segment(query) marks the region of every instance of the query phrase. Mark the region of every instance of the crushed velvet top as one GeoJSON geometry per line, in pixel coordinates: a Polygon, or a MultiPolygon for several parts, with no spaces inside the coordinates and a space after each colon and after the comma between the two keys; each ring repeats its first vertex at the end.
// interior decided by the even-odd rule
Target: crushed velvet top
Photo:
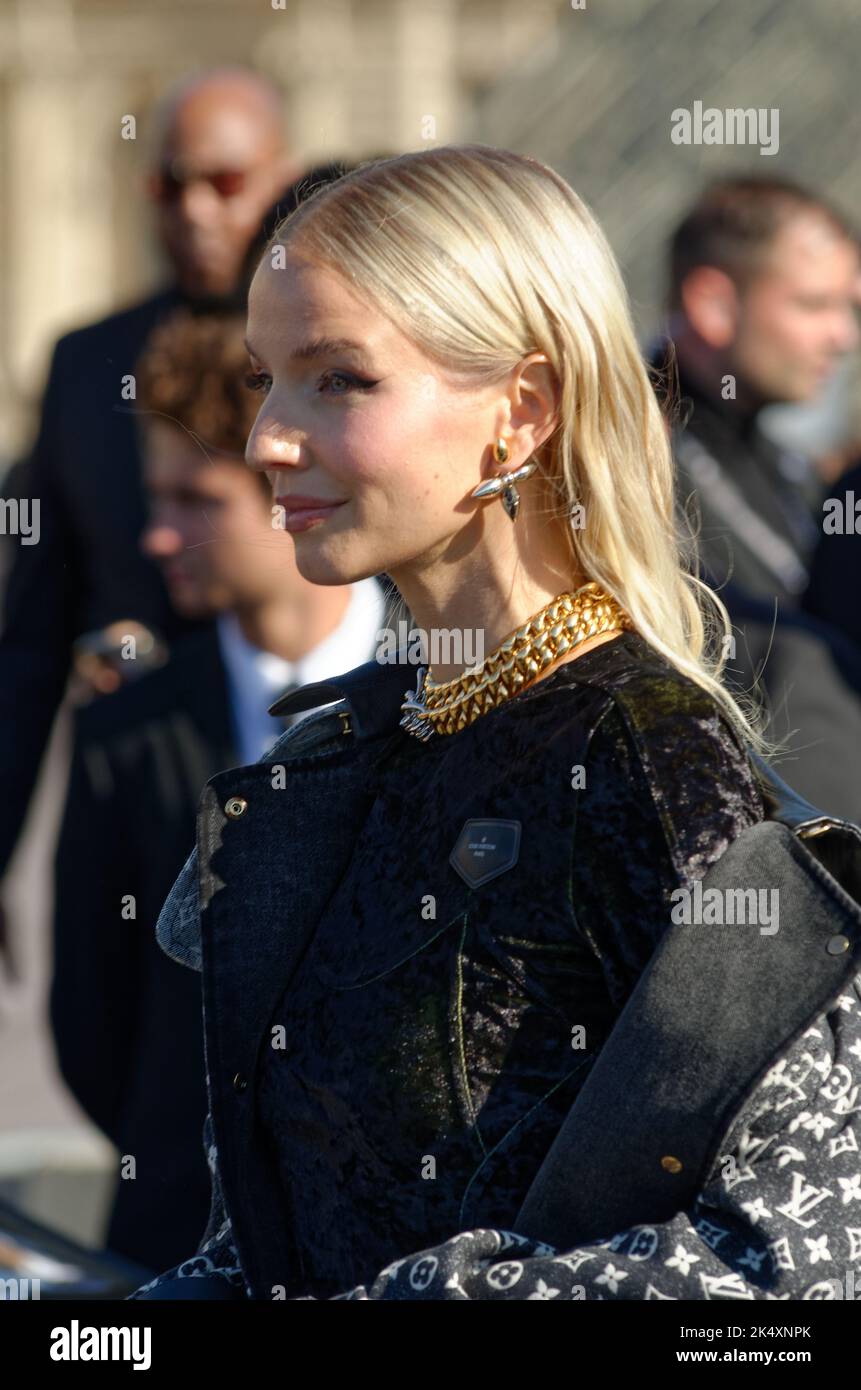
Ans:
{"type": "Polygon", "coordinates": [[[286,1292],[330,1296],[372,1278],[387,1263],[474,1226],[512,1228],[518,1208],[611,1027],[670,918],[670,892],[700,878],[741,830],[764,817],[760,795],[739,743],[707,694],[676,671],[632,632],[587,652],[454,735],[421,741],[400,730],[385,746],[368,793],[368,814],[356,828],[355,853],[271,1022],[273,1042],[262,1062],[257,1101],[292,1208],[293,1279],[286,1292]],[[467,886],[448,861],[464,823],[469,818],[520,820],[521,842],[517,864],[478,888],[467,886]]]}

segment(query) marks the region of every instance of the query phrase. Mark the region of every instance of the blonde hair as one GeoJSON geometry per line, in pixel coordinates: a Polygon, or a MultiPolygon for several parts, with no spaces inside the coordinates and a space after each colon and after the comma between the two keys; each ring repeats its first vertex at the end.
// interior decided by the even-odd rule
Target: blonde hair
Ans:
{"type": "Polygon", "coordinates": [[[489,385],[505,376],[530,352],[546,353],[560,385],[559,425],[534,455],[565,516],[579,503],[585,511],[584,528],[565,527],[572,547],[572,576],[580,570],[617,598],[646,642],[711,695],[737,733],[760,752],[771,750],[760,730],[761,714],[748,695],[736,699],[720,681],[731,624],[723,602],[695,573],[695,542],[682,532],[674,507],[674,468],[667,429],[636,340],[627,295],[613,252],[592,213],[563,178],[536,160],[503,149],[471,144],[415,151],[362,164],[336,182],[317,189],[279,224],[269,245],[292,243],[305,255],[336,270],[356,292],[374,302],[429,357],[466,382],[489,385]]]}

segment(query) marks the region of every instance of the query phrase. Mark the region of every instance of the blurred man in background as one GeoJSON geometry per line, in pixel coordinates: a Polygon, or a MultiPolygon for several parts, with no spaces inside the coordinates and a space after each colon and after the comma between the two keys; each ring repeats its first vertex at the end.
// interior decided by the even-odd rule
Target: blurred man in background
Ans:
{"type": "Polygon", "coordinates": [[[856,306],[860,263],[858,243],[848,223],[817,197],[789,181],[765,178],[725,179],[707,190],[678,226],[670,246],[670,327],[685,415],[674,435],[679,501],[695,524],[703,574],[722,596],[739,631],[726,676],[741,689],[750,689],[762,674],[761,688],[773,713],[768,735],[779,740],[792,734],[793,756],[784,774],[801,793],[833,813],[861,819],[861,651],[825,623],[801,615],[800,606],[822,522],[822,480],[809,460],[778,447],[758,427],[759,412],[767,404],[813,400],[843,356],[858,345],[856,306]]]}
{"type": "Polygon", "coordinates": [[[812,400],[833,373],[841,357],[858,345],[858,330],[854,312],[859,271],[858,245],[848,225],[814,196],[784,180],[752,179],[723,181],[709,189],[676,229],[670,251],[671,328],[677,355],[680,390],[693,406],[678,452],[682,478],[695,490],[703,521],[700,545],[709,571],[719,584],[730,577],[746,591],[794,605],[807,583],[807,564],[819,534],[821,481],[811,463],[774,445],[758,428],[757,417],[764,405],[812,400]]]}
{"type": "MultiPolygon", "coordinates": [[[[202,309],[240,298],[243,260],[265,212],[300,170],[285,145],[279,92],[264,77],[239,69],[222,69],[191,78],[168,96],[157,115],[157,136],[149,184],[158,234],[170,264],[169,286],[140,303],[60,339],[54,350],[35,448],[6,493],[40,500],[40,543],[16,546],[5,596],[3,633],[0,637],[0,758],[5,790],[0,811],[0,876],[6,871],[24,821],[52,724],[66,684],[74,640],[114,622],[133,620],[169,640],[194,626],[173,607],[157,565],[137,547],[145,511],[131,401],[123,395],[123,384],[152,328],[179,303],[202,309]]],[[[0,914],[0,958],[6,934],[0,914]]]]}
{"type": "Polygon", "coordinates": [[[292,539],[275,525],[269,479],[246,468],[242,453],[260,401],[244,384],[248,368],[243,316],[193,316],[181,309],[155,331],[137,368],[138,406],[151,514],[141,545],[162,569],[175,610],[189,617],[216,621],[174,643],[169,662],[114,694],[98,698],[77,712],[74,759],[55,868],[55,963],[50,1012],[61,1073],[81,1105],[118,1148],[120,1168],[106,1245],[156,1271],[175,1262],[197,1244],[206,1223],[210,1187],[201,1140],[206,1107],[200,976],[169,959],[157,944],[154,929],[159,911],[194,842],[197,802],[206,780],[225,767],[255,761],[285,729],[266,709],[285,688],[331,677],[373,658],[385,613],[384,589],[372,578],[350,586],[316,587],[296,569],[292,539]]]}
{"type": "MultiPolygon", "coordinates": [[[[823,500],[822,533],[812,560],[810,583],[803,597],[802,605],[805,611],[821,619],[825,617],[861,649],[861,470],[861,362],[857,362],[848,382],[845,428],[825,492],[829,495],[823,500]]],[[[859,304],[861,304],[861,284],[859,284],[859,304]]]]}
{"type": "Polygon", "coordinates": [[[812,558],[810,584],[803,597],[802,604],[805,611],[836,626],[861,650],[861,458],[854,460],[843,475],[826,489],[829,495],[823,518],[823,533],[812,558]]]}
{"type": "Polygon", "coordinates": [[[240,290],[240,271],[248,248],[259,229],[264,214],[282,192],[300,176],[301,166],[285,145],[281,91],[262,76],[241,70],[224,69],[187,79],[165,99],[156,114],[155,146],[157,162],[149,177],[149,193],[155,205],[158,237],[174,270],[180,296],[197,301],[231,298],[240,290]]]}

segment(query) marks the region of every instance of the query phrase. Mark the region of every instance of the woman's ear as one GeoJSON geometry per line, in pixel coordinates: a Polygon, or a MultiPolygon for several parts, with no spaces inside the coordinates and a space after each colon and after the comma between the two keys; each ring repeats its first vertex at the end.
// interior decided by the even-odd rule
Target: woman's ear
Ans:
{"type": "Polygon", "coordinates": [[[555,370],[545,354],[536,352],[525,357],[513,371],[508,392],[510,408],[508,426],[513,435],[518,454],[522,453],[523,457],[512,461],[512,468],[526,461],[553,433],[558,423],[561,394],[555,370]]]}

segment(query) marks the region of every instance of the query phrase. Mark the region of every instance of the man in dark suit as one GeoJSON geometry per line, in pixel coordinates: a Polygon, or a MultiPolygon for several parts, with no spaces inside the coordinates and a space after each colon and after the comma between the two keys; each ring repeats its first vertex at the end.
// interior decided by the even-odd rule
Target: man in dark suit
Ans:
{"type": "Polygon", "coordinates": [[[670,249],[670,324],[683,411],[674,433],[678,499],[697,529],[701,571],[725,601],[736,629],[734,650],[728,652],[727,679],[740,691],[758,685],[770,708],[769,737],[790,740],[790,755],[780,771],[800,793],[835,814],[861,819],[861,654],[838,632],[799,611],[821,525],[821,482],[811,462],[778,447],[759,429],[759,412],[765,404],[813,399],[837,363],[859,340],[854,314],[859,270],[858,245],[847,223],[813,194],[785,180],[756,177],[724,180],[708,188],[676,229],[670,249]]]}
{"type": "Polygon", "coordinates": [[[180,310],[155,332],[137,369],[146,482],[153,510],[141,544],[160,565],[177,612],[216,620],[174,644],[168,663],[77,710],[72,771],[56,859],[55,960],[50,1012],[61,1073],[80,1104],[119,1149],[119,1169],[107,1246],[154,1269],[167,1267],[195,1247],[206,1223],[210,1187],[201,1142],[206,1105],[199,978],[172,962],[156,945],[156,917],[193,844],[197,801],[205,781],[225,767],[256,760],[285,728],[266,709],[285,688],[323,679],[370,660],[386,615],[384,591],[374,578],[344,588],[312,585],[297,572],[292,539],[279,528],[268,479],[245,468],[242,453],[259,401],[243,384],[248,365],[242,317],[193,317],[180,310]]]}
{"type": "Polygon", "coordinates": [[[828,486],[829,497],[823,500],[823,532],[813,556],[810,584],[803,598],[803,609],[814,617],[825,618],[838,628],[861,651],[861,495],[861,460],[856,460],[845,473],[828,486]]]}
{"type": "Polygon", "coordinates": [[[0,806],[0,876],[5,872],[23,823],[53,720],[65,688],[74,639],[115,620],[135,619],[170,639],[199,625],[176,613],[156,564],[137,547],[145,511],[129,381],[136,358],[153,327],[179,303],[204,306],[236,297],[244,257],[265,210],[300,170],[285,150],[278,93],[261,76],[239,70],[226,69],[195,77],[170,94],[161,111],[150,187],[159,235],[172,268],[171,285],[140,303],[62,338],[54,350],[36,443],[28,462],[15,472],[15,493],[39,501],[40,533],[37,545],[17,543],[5,593],[4,625],[0,643],[0,757],[5,793],[0,806]]]}

